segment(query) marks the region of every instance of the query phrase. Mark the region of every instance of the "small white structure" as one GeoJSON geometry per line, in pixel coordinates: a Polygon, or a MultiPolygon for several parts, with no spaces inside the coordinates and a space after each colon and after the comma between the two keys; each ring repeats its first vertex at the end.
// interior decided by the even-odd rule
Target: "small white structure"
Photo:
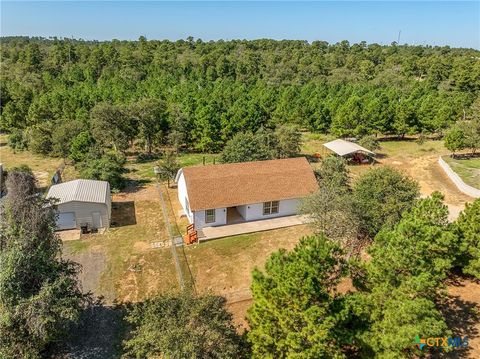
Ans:
{"type": "Polygon", "coordinates": [[[372,155],[375,153],[355,143],[340,139],[338,139],[324,144],[324,146],[335,153],[340,156],[344,156],[356,153],[357,152],[363,152],[372,155]]]}
{"type": "Polygon", "coordinates": [[[296,158],[238,163],[187,167],[180,169],[177,174],[176,179],[178,186],[178,196],[184,211],[190,222],[198,229],[209,226],[217,226],[297,214],[299,202],[302,198],[311,194],[319,188],[311,166],[304,157],[296,158]]]}
{"type": "Polygon", "coordinates": [[[111,216],[111,203],[110,186],[108,182],[103,181],[79,179],[50,186],[46,199],[57,199],[56,205],[58,214],[57,221],[57,229],[62,230],[79,228],[82,226],[86,226],[97,229],[109,227],[111,216]]]}
{"type": "Polygon", "coordinates": [[[368,162],[368,158],[370,158],[375,155],[375,153],[355,143],[351,142],[341,139],[337,139],[322,145],[339,156],[347,158],[359,163],[368,162]]]}

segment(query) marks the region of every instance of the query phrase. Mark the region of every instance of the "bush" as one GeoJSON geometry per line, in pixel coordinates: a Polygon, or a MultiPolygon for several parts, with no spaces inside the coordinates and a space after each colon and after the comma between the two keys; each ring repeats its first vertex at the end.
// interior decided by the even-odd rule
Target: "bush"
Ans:
{"type": "Polygon", "coordinates": [[[13,129],[11,133],[8,138],[8,144],[14,151],[16,150],[23,151],[21,150],[26,150],[28,147],[28,142],[25,136],[23,131],[19,129],[13,129]]]}
{"type": "Polygon", "coordinates": [[[134,304],[126,319],[132,327],[131,335],[124,343],[127,357],[135,358],[244,358],[244,349],[242,339],[237,333],[233,324],[231,314],[226,310],[224,298],[210,295],[202,296],[195,296],[187,292],[180,295],[168,295],[158,296],[141,303],[134,304]]]}
{"type": "Polygon", "coordinates": [[[380,144],[376,137],[374,135],[370,135],[368,136],[362,137],[358,142],[359,145],[362,146],[371,151],[374,151],[380,149],[380,144]]]}

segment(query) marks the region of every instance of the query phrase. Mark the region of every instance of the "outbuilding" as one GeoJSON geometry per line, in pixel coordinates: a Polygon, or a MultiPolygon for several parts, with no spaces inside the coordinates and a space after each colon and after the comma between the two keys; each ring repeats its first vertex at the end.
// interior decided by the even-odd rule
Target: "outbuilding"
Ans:
{"type": "Polygon", "coordinates": [[[46,199],[57,199],[56,203],[58,215],[56,224],[58,230],[72,229],[86,227],[89,229],[96,229],[107,228],[110,226],[111,214],[111,200],[110,187],[109,182],[83,179],[79,179],[50,186],[46,199]]]}
{"type": "Polygon", "coordinates": [[[337,139],[322,145],[337,155],[356,163],[366,163],[371,161],[375,153],[353,142],[348,141],[341,139],[337,139]]]}
{"type": "Polygon", "coordinates": [[[190,223],[194,225],[195,229],[199,229],[209,226],[218,226],[272,218],[297,214],[301,199],[313,193],[319,188],[313,170],[305,157],[294,158],[237,163],[186,167],[179,170],[176,177],[176,181],[178,185],[178,196],[184,212],[190,223]]]}

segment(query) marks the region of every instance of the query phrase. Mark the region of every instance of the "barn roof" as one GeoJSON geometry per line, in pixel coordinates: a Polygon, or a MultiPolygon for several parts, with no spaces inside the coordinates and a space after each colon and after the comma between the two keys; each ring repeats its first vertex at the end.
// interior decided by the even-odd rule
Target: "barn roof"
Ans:
{"type": "Polygon", "coordinates": [[[75,201],[97,203],[107,203],[110,192],[110,187],[108,182],[104,181],[81,179],[79,179],[54,185],[51,186],[46,197],[47,198],[56,198],[59,200],[58,204],[75,201]]]}
{"type": "Polygon", "coordinates": [[[373,155],[375,153],[355,143],[347,141],[340,139],[338,139],[324,144],[325,147],[334,152],[340,156],[343,156],[357,152],[364,152],[373,155]]]}
{"type": "Polygon", "coordinates": [[[200,210],[227,207],[271,201],[304,197],[314,192],[318,187],[314,172],[305,157],[296,158],[214,165],[186,167],[180,170],[177,179],[183,172],[185,179],[190,207],[193,211],[200,210]]]}

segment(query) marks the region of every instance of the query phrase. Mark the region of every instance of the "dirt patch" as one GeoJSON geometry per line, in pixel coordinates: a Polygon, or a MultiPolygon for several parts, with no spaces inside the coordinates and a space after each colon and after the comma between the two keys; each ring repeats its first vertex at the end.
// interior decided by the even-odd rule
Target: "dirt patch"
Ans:
{"type": "Polygon", "coordinates": [[[63,242],[64,241],[79,240],[81,235],[81,233],[79,229],[74,229],[72,230],[68,230],[60,231],[56,232],[57,234],[63,242]]]}
{"type": "Polygon", "coordinates": [[[448,288],[448,297],[447,304],[443,311],[447,321],[448,326],[452,329],[453,336],[468,336],[468,347],[464,349],[456,349],[444,356],[450,358],[480,358],[480,282],[462,278],[456,278],[454,282],[448,288]]]}
{"type": "Polygon", "coordinates": [[[252,305],[253,301],[252,299],[243,300],[227,304],[227,310],[231,313],[233,317],[233,321],[237,327],[238,332],[241,333],[250,328],[246,319],[246,314],[251,305],[252,305]]]}
{"type": "Polygon", "coordinates": [[[433,156],[425,156],[414,158],[409,158],[408,161],[399,161],[394,157],[390,157],[380,160],[381,164],[389,165],[400,170],[413,178],[419,183],[421,192],[424,195],[429,195],[435,191],[441,191],[445,196],[445,202],[450,205],[463,207],[465,203],[473,200],[472,198],[460,192],[442,170],[438,164],[438,155],[433,156]]]}

